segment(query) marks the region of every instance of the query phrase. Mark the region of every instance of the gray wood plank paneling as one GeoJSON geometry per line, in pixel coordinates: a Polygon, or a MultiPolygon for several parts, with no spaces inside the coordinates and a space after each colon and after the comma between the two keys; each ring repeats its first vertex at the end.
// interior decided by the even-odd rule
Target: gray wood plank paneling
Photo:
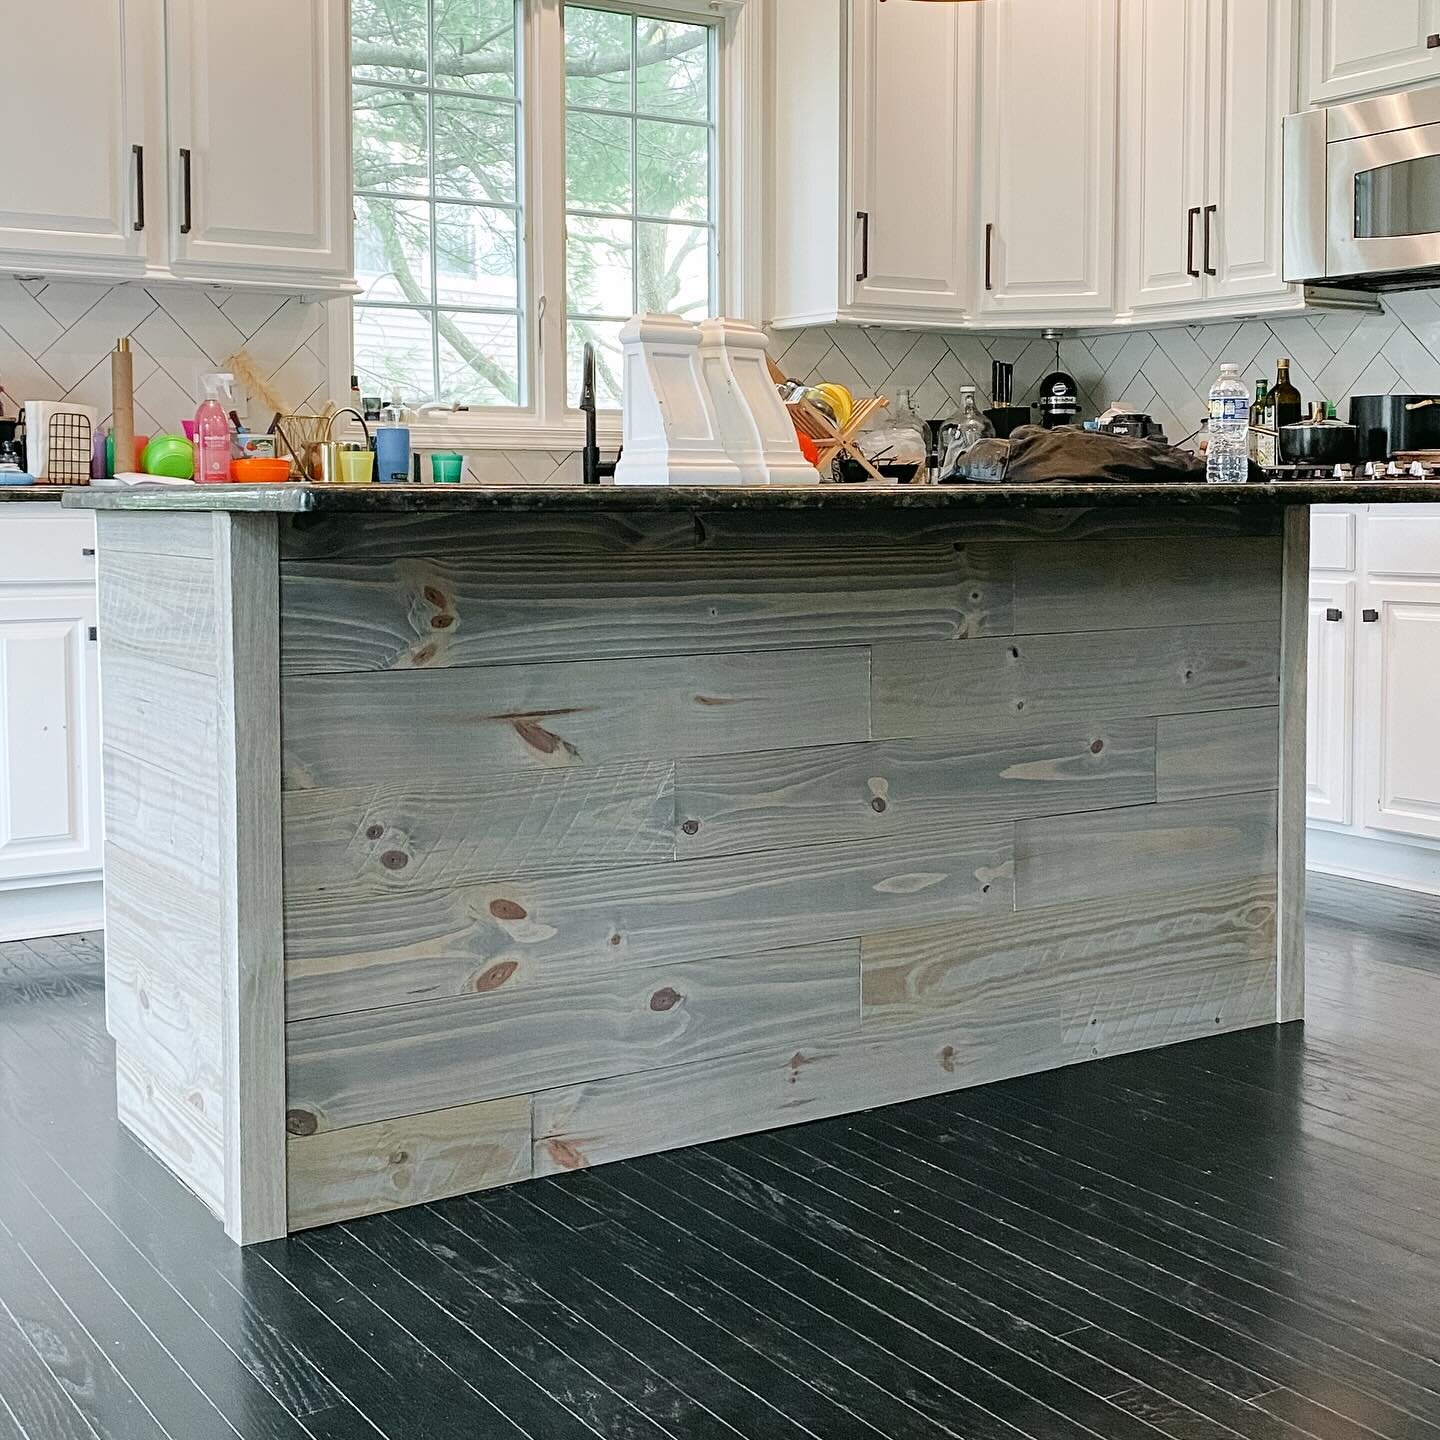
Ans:
{"type": "Polygon", "coordinates": [[[214,515],[220,674],[218,701],[221,764],[218,769],[224,939],[221,966],[226,1072],[226,1232],[240,1244],[275,1238],[286,1234],[285,1064],[280,789],[278,522],[272,515],[214,515]]]}
{"type": "Polygon", "coordinates": [[[1160,717],[1157,734],[1157,791],[1159,800],[1178,800],[1274,788],[1279,765],[1279,710],[1273,707],[1160,717]]]}
{"type": "MultiPolygon", "coordinates": [[[[108,512],[98,523],[98,605],[102,646],[113,653],[126,649],[154,663],[218,679],[217,618],[213,565],[209,558],[192,555],[161,556],[106,548],[105,540],[112,517],[108,512]]],[[[120,513],[119,519],[141,518],[120,513]]]]}
{"type": "Polygon", "coordinates": [[[666,656],[641,659],[285,678],[283,693],[284,784],[289,788],[368,784],[382,774],[388,781],[463,784],[494,772],[525,772],[863,740],[869,736],[870,654],[862,647],[666,656]]]}
{"type": "Polygon", "coordinates": [[[857,555],[852,550],[795,548],[774,552],[697,551],[680,555],[633,554],[598,560],[589,557],[505,555],[437,562],[418,554],[386,563],[286,562],[283,568],[284,668],[291,674],[473,666],[733,650],[850,645],[897,639],[948,639],[1011,632],[1011,580],[1005,548],[962,553],[947,547],[898,546],[857,555]]]}
{"type": "Polygon", "coordinates": [[[1305,1010],[1305,915],[1307,791],[1308,620],[1311,514],[1308,508],[1294,506],[1286,511],[1281,612],[1282,688],[1280,700],[1279,864],[1280,872],[1279,965],[1275,1017],[1279,1024],[1303,1019],[1305,1010]]]}
{"type": "Polygon", "coordinates": [[[851,1039],[831,1042],[799,1034],[788,1044],[697,1063],[603,1079],[537,1094],[534,1098],[534,1174],[553,1174],[649,1153],[915,1099],[1064,1064],[1057,1006],[1025,1015],[1006,1013],[970,1017],[961,1025],[876,1041],[851,1039]]]}
{"type": "Polygon", "coordinates": [[[215,677],[174,667],[120,647],[102,646],[100,667],[103,713],[103,743],[106,749],[153,762],[162,757],[166,770],[193,784],[213,788],[218,756],[218,714],[215,702],[215,677]]]}
{"type": "Polygon", "coordinates": [[[682,761],[676,769],[676,854],[686,857],[893,835],[910,837],[922,846],[936,827],[959,821],[982,822],[1131,805],[1155,800],[1155,721],[1135,720],[1072,726],[1063,731],[968,744],[936,739],[884,741],[682,761]]]}
{"type": "Polygon", "coordinates": [[[1068,899],[1006,915],[987,915],[962,923],[868,936],[862,941],[863,1023],[867,1036],[931,1030],[943,1019],[959,1022],[1002,999],[1023,1012],[1056,1003],[1072,1013],[1083,998],[1098,1014],[1114,1003],[1128,1013],[1143,1015],[1153,984],[1163,976],[1196,979],[1198,992],[1216,976],[1227,982],[1233,973],[1269,974],[1274,965],[1276,895],[1273,873],[1232,880],[1150,888],[1141,894],[1068,899]]]}
{"type": "Polygon", "coordinates": [[[287,792],[283,808],[286,894],[295,896],[344,888],[379,893],[463,885],[505,876],[675,859],[674,763],[636,762],[625,765],[488,775],[479,780],[385,784],[287,792]]]}
{"type": "Polygon", "coordinates": [[[761,952],[1012,907],[1011,826],[993,825],[939,829],[923,844],[884,839],[555,876],[520,877],[468,887],[372,897],[347,890],[286,899],[287,1004],[292,1020],[462,994],[494,985],[497,966],[516,974],[521,983],[581,981],[600,968],[638,967],[761,952]]]}
{"type": "Polygon", "coordinates": [[[697,517],[679,510],[654,514],[586,512],[518,513],[307,514],[283,518],[281,525],[281,561],[304,560],[369,564],[392,562],[399,554],[422,555],[434,562],[468,561],[518,554],[604,558],[628,555],[677,553],[695,549],[697,542],[697,517]]]}
{"type": "Polygon", "coordinates": [[[108,554],[136,554],[156,556],[187,556],[209,559],[213,552],[213,526],[208,513],[141,513],[111,512],[104,523],[104,546],[108,554]]]}
{"type": "Polygon", "coordinates": [[[1039,508],[951,513],[898,510],[834,513],[736,510],[724,512],[703,512],[697,516],[697,544],[722,548],[782,548],[821,540],[827,545],[871,550],[878,543],[965,545],[1060,540],[1064,542],[1231,536],[1277,536],[1280,532],[1280,510],[1226,505],[1205,507],[1126,506],[1057,509],[1039,508]]]}
{"type": "Polygon", "coordinates": [[[872,662],[872,731],[876,738],[1003,735],[1024,727],[1055,727],[1071,720],[1163,714],[1273,705],[1279,693],[1280,645],[1277,625],[1264,623],[1126,630],[979,640],[962,645],[911,643],[875,646],[872,662]]]}
{"type": "Polygon", "coordinates": [[[224,1212],[224,1150],[221,1119],[210,1108],[206,1095],[197,1089],[175,1090],[148,1062],[145,1055],[120,1042],[115,1049],[117,1116],[161,1161],[183,1178],[184,1182],[217,1216],[224,1212]]]}
{"type": "Polygon", "coordinates": [[[1087,814],[1020,821],[1015,830],[1016,907],[1020,910],[1105,896],[1141,895],[1184,885],[1274,876],[1276,869],[1276,793],[1269,792],[1174,802],[1087,814]]]}
{"type": "Polygon", "coordinates": [[[292,1138],[288,1142],[288,1224],[292,1231],[489,1188],[529,1177],[531,1170],[531,1105],[529,1097],[515,1097],[292,1138]]]}
{"type": "Polygon", "coordinates": [[[1178,546],[1173,540],[1125,540],[1076,545],[1067,541],[1029,544],[1015,547],[1015,630],[1017,634],[1093,631],[1144,627],[1239,623],[1275,614],[1279,603],[1279,539],[1193,536],[1178,546]]]}
{"type": "Polygon", "coordinates": [[[712,961],[641,969],[617,968],[560,984],[511,989],[504,983],[483,994],[289,1024],[289,1113],[292,1132],[331,1129],[623,1073],[664,1067],[777,1044],[796,1034],[823,1036],[855,1033],[859,1017],[859,942],[851,940],[712,961]]]}

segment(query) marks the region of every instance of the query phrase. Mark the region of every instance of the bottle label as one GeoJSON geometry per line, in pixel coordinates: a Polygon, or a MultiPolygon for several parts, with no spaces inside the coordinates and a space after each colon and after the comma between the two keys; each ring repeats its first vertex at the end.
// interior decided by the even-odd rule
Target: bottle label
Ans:
{"type": "Polygon", "coordinates": [[[1211,399],[1209,413],[1212,421],[1236,423],[1249,420],[1249,399],[1237,397],[1211,399]]]}

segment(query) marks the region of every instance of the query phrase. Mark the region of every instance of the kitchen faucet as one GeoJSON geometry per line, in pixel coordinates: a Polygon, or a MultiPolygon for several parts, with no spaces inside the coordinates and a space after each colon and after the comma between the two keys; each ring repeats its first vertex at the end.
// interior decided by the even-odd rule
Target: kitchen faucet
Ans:
{"type": "Polygon", "coordinates": [[[585,443],[582,455],[582,480],[585,485],[599,485],[603,479],[614,477],[620,456],[618,452],[615,461],[600,461],[596,427],[595,368],[596,364],[594,344],[587,341],[583,346],[582,383],[579,407],[585,414],[585,443]]]}

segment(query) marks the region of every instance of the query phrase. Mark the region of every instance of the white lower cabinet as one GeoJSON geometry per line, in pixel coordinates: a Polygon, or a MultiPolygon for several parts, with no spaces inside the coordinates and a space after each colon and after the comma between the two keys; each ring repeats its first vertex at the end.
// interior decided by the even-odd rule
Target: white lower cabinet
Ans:
{"type": "Polygon", "coordinates": [[[1433,888],[1432,878],[1440,868],[1440,546],[1440,506],[1321,507],[1314,513],[1310,594],[1307,786],[1309,819],[1316,825],[1311,848],[1327,857],[1329,868],[1433,888]]]}
{"type": "Polygon", "coordinates": [[[1309,817],[1347,825],[1352,817],[1351,792],[1353,737],[1352,693],[1356,618],[1354,614],[1355,581],[1351,580],[1313,579],[1310,587],[1307,734],[1307,792],[1309,817]]]}
{"type": "Polygon", "coordinates": [[[1440,577],[1433,581],[1367,581],[1364,627],[1366,633],[1362,728],[1366,736],[1362,823],[1372,829],[1440,839],[1440,577]]]}
{"type": "Polygon", "coordinates": [[[39,501],[0,508],[0,941],[98,923],[102,836],[93,519],[87,514],[61,515],[39,501]]]}

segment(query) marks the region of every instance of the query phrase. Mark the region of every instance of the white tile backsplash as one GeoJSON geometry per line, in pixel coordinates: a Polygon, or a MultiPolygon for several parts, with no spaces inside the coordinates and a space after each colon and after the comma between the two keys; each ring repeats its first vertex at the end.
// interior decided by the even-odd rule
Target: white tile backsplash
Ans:
{"type": "MultiPolygon", "coordinates": [[[[326,306],[276,295],[233,292],[206,287],[146,287],[140,284],[22,281],[0,277],[0,383],[8,393],[7,414],[23,401],[72,399],[95,407],[106,425],[110,414],[109,354],[120,335],[132,336],[138,433],[177,432],[199,403],[199,376],[222,367],[228,356],[243,348],[290,407],[298,411],[323,407],[326,399],[326,306]]],[[[241,387],[236,390],[237,411],[252,424],[267,426],[271,415],[241,387]]]]}
{"type": "MultiPolygon", "coordinates": [[[[195,288],[0,280],[0,383],[14,400],[72,398],[92,405],[109,421],[109,352],[119,334],[131,334],[134,351],[138,431],[177,431],[198,402],[198,378],[242,346],[291,408],[322,409],[328,395],[326,306],[277,295],[195,288]]],[[[1440,289],[1387,296],[1383,315],[1338,313],[1064,337],[1059,364],[1076,376],[1086,415],[1122,399],[1154,415],[1175,442],[1194,434],[1205,411],[1208,388],[1222,359],[1239,363],[1246,382],[1273,377],[1276,357],[1290,355],[1294,380],[1307,402],[1321,397],[1343,407],[1352,393],[1440,392],[1440,289]]],[[[774,335],[771,350],[787,373],[799,379],[841,381],[859,392],[888,394],[909,387],[923,416],[937,419],[955,406],[961,385],[973,383],[987,404],[992,359],[1014,363],[1017,401],[1033,400],[1039,380],[1056,366],[1055,343],[1028,336],[816,327],[774,335]]],[[[561,483],[578,479],[578,456],[565,450],[470,451],[466,458],[468,476],[493,483],[561,483]]],[[[238,408],[251,423],[268,424],[269,417],[242,392],[238,408]]]]}

